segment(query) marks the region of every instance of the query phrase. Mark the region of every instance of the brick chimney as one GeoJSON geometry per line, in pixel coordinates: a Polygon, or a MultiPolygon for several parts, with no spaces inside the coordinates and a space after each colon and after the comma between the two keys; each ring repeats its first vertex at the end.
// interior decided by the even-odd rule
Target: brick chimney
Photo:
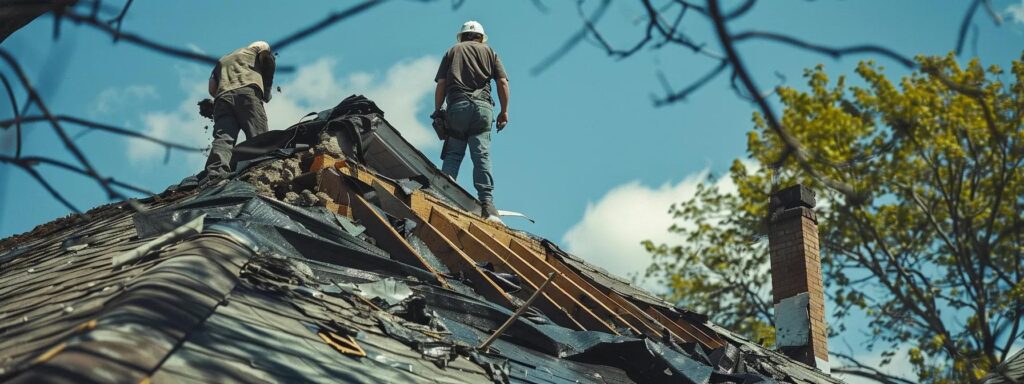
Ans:
{"type": "Polygon", "coordinates": [[[815,193],[805,186],[797,184],[771,194],[769,206],[769,248],[771,263],[772,288],[776,322],[776,343],[780,351],[794,359],[829,374],[827,339],[827,327],[825,322],[824,299],[817,222],[814,210],[815,202],[815,193]]]}

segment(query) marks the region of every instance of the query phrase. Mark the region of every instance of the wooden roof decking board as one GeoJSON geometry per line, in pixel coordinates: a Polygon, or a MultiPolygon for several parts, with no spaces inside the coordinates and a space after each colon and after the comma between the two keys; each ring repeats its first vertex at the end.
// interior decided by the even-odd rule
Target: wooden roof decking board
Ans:
{"type": "MultiPolygon", "coordinates": [[[[480,239],[461,228],[455,228],[455,239],[451,239],[453,243],[461,247],[472,258],[478,262],[488,262],[494,264],[496,270],[502,270],[516,275],[530,287],[525,293],[534,293],[544,280],[538,280],[538,276],[530,274],[531,270],[528,265],[514,263],[503,257],[486,245],[480,239]]],[[[582,330],[588,329],[582,324],[552,296],[557,296],[558,290],[555,286],[541,293],[541,297],[534,303],[556,323],[571,328],[582,330]]],[[[454,228],[451,222],[435,211],[431,214],[430,221],[434,225],[454,228]]],[[[616,333],[612,327],[606,325],[602,328],[595,327],[590,329],[599,329],[607,332],[616,333]]]]}

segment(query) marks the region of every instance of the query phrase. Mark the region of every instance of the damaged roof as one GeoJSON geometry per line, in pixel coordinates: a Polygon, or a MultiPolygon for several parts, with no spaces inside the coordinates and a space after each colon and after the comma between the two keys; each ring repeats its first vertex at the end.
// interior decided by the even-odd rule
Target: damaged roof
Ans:
{"type": "Polygon", "coordinates": [[[534,235],[478,218],[479,202],[443,174],[392,127],[372,101],[355,95],[315,119],[250,139],[235,149],[236,172],[225,180],[199,185],[193,177],[137,204],[115,203],[57,220],[0,243],[0,381],[19,382],[500,382],[557,383],[834,383],[839,381],[710,323],[706,317],[672,305],[534,235]],[[490,346],[480,345],[513,318],[490,346]],[[513,316],[533,296],[537,297],[518,317],[513,316]]]}

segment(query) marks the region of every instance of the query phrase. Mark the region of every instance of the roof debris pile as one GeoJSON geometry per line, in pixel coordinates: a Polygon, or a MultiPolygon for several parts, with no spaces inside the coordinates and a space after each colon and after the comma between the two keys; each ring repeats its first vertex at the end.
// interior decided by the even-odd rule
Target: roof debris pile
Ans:
{"type": "Polygon", "coordinates": [[[834,383],[838,380],[740,338],[693,313],[671,305],[563,251],[549,241],[479,218],[480,203],[440,172],[383,118],[384,113],[366,98],[353,96],[310,121],[255,137],[238,146],[233,157],[235,174],[224,181],[200,185],[192,178],[140,203],[147,209],[139,213],[123,202],[44,225],[29,233],[0,241],[0,370],[0,380],[15,382],[341,382],[740,383],[834,383]],[[486,348],[479,347],[534,294],[537,299],[486,348]]]}

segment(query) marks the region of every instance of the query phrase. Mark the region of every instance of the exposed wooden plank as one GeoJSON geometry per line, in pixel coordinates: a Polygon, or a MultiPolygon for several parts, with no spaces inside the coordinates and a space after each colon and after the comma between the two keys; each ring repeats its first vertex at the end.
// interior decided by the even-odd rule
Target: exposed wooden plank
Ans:
{"type": "Polygon", "coordinates": [[[313,156],[307,171],[314,172],[325,169],[339,169],[347,167],[347,163],[344,159],[340,159],[324,154],[313,156]]]}
{"type": "Polygon", "coordinates": [[[407,264],[423,268],[435,275],[442,286],[447,286],[447,281],[420,255],[411,246],[390,224],[387,220],[378,213],[367,201],[357,194],[348,194],[352,204],[353,215],[362,225],[366,227],[367,233],[377,240],[377,246],[386,251],[394,258],[399,261],[407,264]]]}
{"type": "MultiPolygon", "coordinates": [[[[455,230],[458,241],[465,253],[476,262],[491,262],[499,272],[506,272],[515,274],[529,287],[530,293],[535,292],[546,277],[541,274],[540,278],[527,269],[521,269],[523,265],[516,266],[507,261],[486,245],[483,241],[462,228],[456,228],[455,230]]],[[[562,307],[552,296],[554,286],[542,294],[540,300],[536,303],[537,307],[551,318],[553,322],[564,326],[581,330],[588,330],[573,317],[566,308],[562,307]]],[[[443,214],[431,215],[431,223],[444,222],[442,225],[454,226],[443,214]]],[[[613,327],[605,325],[605,328],[592,328],[616,333],[613,327]]]]}
{"type": "Polygon", "coordinates": [[[591,308],[597,308],[596,312],[601,314],[617,324],[626,326],[636,333],[642,333],[641,329],[622,318],[618,313],[610,308],[609,305],[614,305],[611,300],[602,292],[587,282],[573,271],[557,260],[552,260],[548,262],[521,243],[518,239],[510,239],[509,248],[511,250],[522,258],[528,260],[533,259],[543,261],[553,268],[555,272],[565,277],[570,284],[569,286],[574,288],[574,293],[581,302],[591,308]]]}
{"type": "Polygon", "coordinates": [[[429,219],[430,212],[433,208],[434,204],[430,203],[427,199],[425,193],[418,191],[409,196],[409,205],[415,214],[425,220],[429,219]]]}
{"type": "Polygon", "coordinates": [[[462,272],[474,282],[474,289],[480,294],[489,300],[510,309],[517,309],[509,298],[506,292],[477,267],[473,264],[473,260],[466,255],[460,248],[446,237],[439,228],[426,221],[418,222],[418,226],[414,232],[427,246],[435,256],[444,263],[454,273],[462,272]]]}
{"type": "Polygon", "coordinates": [[[673,322],[682,327],[692,330],[701,340],[705,340],[710,345],[716,345],[715,348],[726,345],[719,334],[708,327],[700,323],[695,323],[681,317],[674,317],[674,315],[665,312],[669,309],[652,306],[653,309],[657,310],[669,318],[673,320],[673,322]]]}
{"type": "MultiPolygon", "coordinates": [[[[460,253],[472,263],[472,259],[463,253],[460,248],[458,234],[459,229],[471,230],[474,225],[502,244],[507,243],[510,249],[528,264],[534,259],[549,263],[558,272],[564,275],[570,284],[564,287],[576,286],[582,291],[577,302],[584,299],[595,302],[591,306],[605,309],[618,324],[624,325],[637,332],[648,331],[653,327],[651,314],[641,309],[627,299],[618,297],[626,302],[615,301],[601,290],[595,287],[591,283],[557,260],[549,260],[538,242],[514,233],[506,227],[451,207],[440,200],[421,191],[415,191],[409,198],[408,206],[414,214],[423,220],[423,224],[430,226],[429,219],[432,214],[444,214],[450,223],[447,228],[432,227],[422,231],[426,233],[432,232],[439,236],[435,243],[447,242],[453,249],[443,253],[460,253]],[[514,245],[519,249],[511,249],[514,245]]],[[[675,333],[699,340],[706,346],[722,345],[720,339],[711,331],[682,319],[672,320],[658,309],[651,307],[659,315],[657,323],[661,324],[662,318],[669,322],[666,326],[670,332],[675,333]],[[690,332],[683,332],[684,328],[690,332]]],[[[393,195],[397,189],[392,183],[377,177],[366,169],[359,166],[360,169],[340,168],[342,173],[356,176],[359,180],[369,184],[377,182],[393,195]]],[[[460,262],[455,258],[450,258],[446,265],[460,262]]],[[[493,246],[485,245],[493,251],[493,246]]],[[[571,293],[569,289],[565,289],[567,293],[571,293]]],[[[496,298],[491,300],[502,301],[496,298]]]]}
{"type": "Polygon", "coordinates": [[[649,314],[657,320],[660,324],[664,325],[678,334],[684,340],[690,342],[696,342],[700,344],[704,347],[710,350],[723,346],[722,341],[704,336],[690,324],[685,321],[675,321],[662,313],[656,308],[652,306],[648,306],[645,312],[649,314]]]}
{"type": "Polygon", "coordinates": [[[623,310],[622,316],[628,319],[632,319],[636,323],[642,324],[646,330],[650,331],[652,335],[661,337],[664,330],[668,330],[671,335],[677,339],[682,340],[680,336],[667,327],[658,323],[657,321],[647,314],[634,304],[613,291],[607,295],[617,306],[623,310]]]}
{"type": "Polygon", "coordinates": [[[422,202],[429,205],[434,209],[442,213],[446,214],[446,217],[453,221],[458,227],[467,229],[471,223],[485,228],[503,243],[507,243],[510,239],[514,237],[507,227],[503,224],[493,222],[479,216],[479,212],[465,212],[461,210],[453,208],[444,203],[439,201],[434,196],[425,195],[422,202]]]}
{"type": "Polygon", "coordinates": [[[318,172],[316,184],[316,191],[326,193],[336,204],[344,206],[351,206],[350,195],[352,192],[346,184],[343,176],[337,169],[325,169],[318,172]]]}
{"type": "Polygon", "coordinates": [[[522,276],[535,282],[544,280],[549,273],[555,273],[557,277],[548,290],[554,300],[572,316],[589,329],[605,330],[614,333],[618,333],[612,325],[602,319],[595,311],[599,311],[600,307],[593,309],[579,301],[577,297],[582,296],[583,292],[570,282],[566,277],[542,260],[529,260],[522,257],[497,240],[485,230],[476,225],[471,223],[468,232],[481,241],[490,249],[507,262],[523,272],[522,276]]]}

